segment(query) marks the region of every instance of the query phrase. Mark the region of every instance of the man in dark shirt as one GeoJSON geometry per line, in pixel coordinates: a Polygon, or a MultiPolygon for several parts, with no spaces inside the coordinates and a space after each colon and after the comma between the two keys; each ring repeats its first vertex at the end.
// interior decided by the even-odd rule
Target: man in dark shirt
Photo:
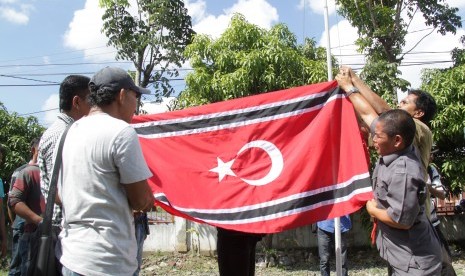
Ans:
{"type": "Polygon", "coordinates": [[[22,170],[19,173],[9,195],[8,204],[11,209],[19,216],[25,219],[24,232],[19,241],[18,249],[22,259],[21,270],[21,275],[26,275],[28,267],[30,263],[28,259],[30,239],[37,227],[42,221],[41,215],[45,208],[45,203],[40,188],[40,171],[37,164],[38,146],[40,138],[36,138],[31,143],[32,158],[28,165],[22,170]]]}
{"type": "Polygon", "coordinates": [[[377,221],[378,228],[376,243],[381,257],[389,263],[389,275],[441,275],[441,245],[425,213],[426,186],[424,172],[420,161],[412,145],[415,134],[415,123],[410,115],[404,110],[396,109],[383,112],[374,123],[373,136],[374,147],[380,156],[373,173],[373,182],[375,199],[368,201],[366,207],[369,214],[377,221]]]}

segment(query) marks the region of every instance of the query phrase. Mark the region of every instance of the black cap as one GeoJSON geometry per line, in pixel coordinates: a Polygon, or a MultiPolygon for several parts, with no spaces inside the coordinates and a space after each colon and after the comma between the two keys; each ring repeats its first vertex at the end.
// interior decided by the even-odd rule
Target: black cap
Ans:
{"type": "Polygon", "coordinates": [[[125,89],[130,89],[138,93],[143,94],[151,94],[150,90],[142,87],[136,86],[134,82],[128,73],[124,70],[120,68],[116,67],[106,67],[94,74],[90,81],[88,85],[94,85],[99,88],[108,88],[115,92],[120,90],[124,88],[125,89]]]}

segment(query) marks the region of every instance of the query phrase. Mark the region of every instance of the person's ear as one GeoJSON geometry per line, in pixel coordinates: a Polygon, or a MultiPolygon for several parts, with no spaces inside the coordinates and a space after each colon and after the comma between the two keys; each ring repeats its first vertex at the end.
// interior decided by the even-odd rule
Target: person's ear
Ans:
{"type": "Polygon", "coordinates": [[[118,103],[122,105],[126,100],[127,94],[129,93],[125,93],[125,89],[120,89],[120,90],[117,97],[118,103]]]}
{"type": "Polygon", "coordinates": [[[401,148],[403,146],[404,142],[403,137],[399,135],[396,135],[394,138],[394,146],[397,148],[401,148]]]}
{"type": "Polygon", "coordinates": [[[72,100],[72,107],[76,109],[79,109],[79,106],[80,102],[79,104],[80,99],[79,96],[75,95],[72,100]]]}
{"type": "Polygon", "coordinates": [[[414,112],[413,117],[417,119],[419,119],[424,116],[425,113],[424,112],[422,109],[416,109],[414,112]]]}
{"type": "Polygon", "coordinates": [[[73,97],[72,105],[76,110],[80,110],[83,104],[83,101],[85,101],[85,99],[83,99],[76,95],[76,96],[73,97]]]}

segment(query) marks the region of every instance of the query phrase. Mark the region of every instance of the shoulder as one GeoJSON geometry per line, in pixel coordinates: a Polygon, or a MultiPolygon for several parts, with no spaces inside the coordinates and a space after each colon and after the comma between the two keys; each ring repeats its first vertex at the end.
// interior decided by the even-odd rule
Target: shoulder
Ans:
{"type": "Polygon", "coordinates": [[[36,165],[28,165],[22,170],[21,170],[19,174],[26,174],[31,175],[39,171],[39,167],[36,165]]]}
{"type": "Polygon", "coordinates": [[[119,131],[123,128],[127,127],[130,125],[128,123],[122,120],[113,117],[107,114],[98,114],[92,116],[84,117],[77,121],[74,125],[78,125],[84,123],[89,126],[95,126],[100,127],[105,126],[105,131],[119,131]]]}
{"type": "Polygon", "coordinates": [[[24,164],[21,166],[15,169],[12,175],[12,177],[17,176],[19,173],[21,171],[28,166],[27,162],[26,164],[24,164]]]}
{"type": "Polygon", "coordinates": [[[416,135],[422,137],[427,137],[425,138],[432,137],[432,133],[429,127],[421,121],[415,118],[414,117],[414,121],[416,126],[416,135]]]}
{"type": "Polygon", "coordinates": [[[44,151],[49,150],[50,147],[54,145],[64,131],[71,122],[66,121],[68,120],[63,120],[59,118],[59,119],[54,122],[43,134],[40,141],[39,146],[39,153],[42,153],[44,151]]]}
{"type": "Polygon", "coordinates": [[[392,166],[394,169],[393,173],[403,173],[413,175],[411,174],[416,175],[421,174],[421,167],[422,165],[416,154],[412,151],[399,156],[396,160],[393,161],[392,166]]]}

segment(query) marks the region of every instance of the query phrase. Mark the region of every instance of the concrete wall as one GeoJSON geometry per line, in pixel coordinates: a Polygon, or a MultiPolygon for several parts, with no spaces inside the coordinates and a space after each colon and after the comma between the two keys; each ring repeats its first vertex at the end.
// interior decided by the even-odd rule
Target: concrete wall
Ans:
{"type": "MultiPolygon", "coordinates": [[[[213,254],[216,250],[216,228],[205,224],[200,224],[175,217],[175,223],[150,225],[151,234],[147,238],[144,244],[144,251],[179,252],[193,251],[195,252],[199,251],[205,254],[213,254]]],[[[272,248],[278,249],[293,248],[310,248],[317,247],[316,234],[312,233],[310,226],[306,226],[272,235],[272,248]]],[[[443,233],[450,242],[465,244],[465,214],[460,215],[448,216],[441,216],[441,229],[443,233]]],[[[353,227],[348,236],[350,246],[361,247],[370,246],[370,233],[368,227],[363,225],[360,215],[357,213],[352,216],[353,227]]]]}

